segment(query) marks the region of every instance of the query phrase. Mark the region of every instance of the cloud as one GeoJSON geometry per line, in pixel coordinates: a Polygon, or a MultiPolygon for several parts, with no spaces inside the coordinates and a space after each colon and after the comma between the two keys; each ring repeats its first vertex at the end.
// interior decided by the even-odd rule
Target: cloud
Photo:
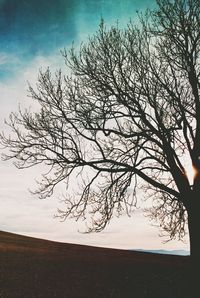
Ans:
{"type": "MultiPolygon", "coordinates": [[[[34,86],[37,79],[39,70],[41,69],[45,70],[49,66],[53,73],[56,69],[63,68],[64,64],[64,60],[59,51],[56,51],[50,55],[44,56],[40,55],[35,57],[32,61],[29,61],[25,64],[19,65],[19,67],[15,70],[15,74],[8,78],[0,82],[0,92],[1,96],[0,101],[1,105],[0,116],[0,129],[4,128],[5,130],[5,126],[3,123],[3,119],[9,115],[11,111],[17,111],[19,103],[26,105],[31,105],[31,100],[27,97],[28,93],[28,82],[34,86]]],[[[17,61],[17,55],[16,57],[12,55],[2,54],[0,61],[7,64],[7,61],[10,61],[10,66],[12,63],[12,61],[17,61]]]]}
{"type": "Polygon", "coordinates": [[[0,65],[3,65],[7,63],[8,61],[8,55],[5,53],[1,53],[0,51],[0,65]]]}
{"type": "Polygon", "coordinates": [[[12,67],[20,62],[20,61],[17,55],[11,54],[4,52],[0,52],[0,66],[5,65],[8,67],[7,65],[12,65],[12,67]]]}
{"type": "Polygon", "coordinates": [[[16,72],[23,64],[21,59],[16,55],[12,53],[2,52],[0,52],[0,79],[3,80],[7,79],[8,78],[10,74],[16,72]]]}

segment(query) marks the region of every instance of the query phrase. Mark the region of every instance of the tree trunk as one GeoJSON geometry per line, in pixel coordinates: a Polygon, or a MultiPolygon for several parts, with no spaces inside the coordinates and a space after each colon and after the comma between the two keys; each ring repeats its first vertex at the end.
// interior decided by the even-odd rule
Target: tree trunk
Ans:
{"type": "Polygon", "coordinates": [[[189,233],[190,245],[190,249],[191,259],[195,262],[200,260],[200,195],[199,198],[193,197],[189,198],[191,199],[191,205],[189,209],[188,207],[188,223],[189,233]]]}
{"type": "MultiPolygon", "coordinates": [[[[188,280],[190,292],[194,293],[198,291],[199,291],[199,279],[200,257],[200,195],[197,201],[197,197],[192,197],[191,195],[191,205],[189,209],[188,210],[188,226],[189,230],[190,248],[190,259],[191,257],[190,269],[188,273],[188,280]]],[[[196,296],[191,296],[191,295],[188,297],[198,297],[196,296]]]]}

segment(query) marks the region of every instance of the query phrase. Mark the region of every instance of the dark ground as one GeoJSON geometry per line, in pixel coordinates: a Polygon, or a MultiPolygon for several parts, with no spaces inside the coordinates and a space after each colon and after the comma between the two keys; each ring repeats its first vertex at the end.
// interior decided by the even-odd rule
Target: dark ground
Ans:
{"type": "Polygon", "coordinates": [[[177,298],[186,298],[200,297],[197,295],[192,295],[188,288],[187,276],[189,265],[189,257],[180,256],[160,255],[151,253],[135,252],[131,251],[99,248],[77,245],[60,243],[12,234],[5,232],[0,232],[0,298],[40,298],[56,297],[75,298],[83,297],[90,298],[177,298]]]}

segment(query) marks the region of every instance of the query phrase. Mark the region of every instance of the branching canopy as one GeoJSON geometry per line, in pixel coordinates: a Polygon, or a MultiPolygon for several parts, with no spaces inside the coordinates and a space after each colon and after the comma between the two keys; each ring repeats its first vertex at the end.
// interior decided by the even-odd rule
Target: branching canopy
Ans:
{"type": "Polygon", "coordinates": [[[64,219],[70,215],[80,218],[89,211],[93,219],[91,230],[99,231],[103,229],[112,217],[116,210],[120,213],[125,209],[128,213],[135,204],[137,191],[142,188],[155,202],[151,211],[151,217],[159,219],[161,225],[173,238],[177,235],[181,238],[185,233],[186,213],[189,203],[190,192],[197,190],[199,184],[191,186],[185,171],[185,155],[189,156],[195,168],[200,169],[199,161],[200,137],[200,114],[199,83],[200,69],[199,64],[200,42],[200,4],[198,0],[157,0],[158,8],[154,11],[147,11],[145,15],[139,15],[140,21],[139,25],[134,25],[131,21],[124,30],[116,26],[107,29],[103,22],[99,25],[99,30],[85,43],[81,45],[78,51],[73,48],[62,53],[67,66],[71,71],[70,76],[64,76],[59,70],[54,77],[48,68],[45,72],[40,72],[36,90],[29,86],[30,96],[41,106],[37,113],[28,110],[12,113],[8,122],[14,133],[9,137],[1,134],[1,142],[10,149],[5,159],[16,159],[15,165],[20,168],[31,167],[40,163],[48,164],[50,168],[49,174],[45,175],[39,186],[38,192],[42,198],[51,196],[57,184],[68,179],[75,172],[79,171],[84,179],[84,187],[80,196],[66,198],[66,210],[60,212],[60,216],[64,219]],[[89,173],[87,179],[85,173],[89,173]]]}

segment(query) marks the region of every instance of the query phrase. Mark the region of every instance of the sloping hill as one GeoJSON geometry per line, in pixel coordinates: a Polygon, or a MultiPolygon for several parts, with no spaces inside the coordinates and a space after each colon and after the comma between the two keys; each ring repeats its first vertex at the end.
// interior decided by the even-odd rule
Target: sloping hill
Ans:
{"type": "Polygon", "coordinates": [[[46,298],[50,297],[69,298],[77,298],[81,297],[92,298],[120,298],[144,298],[148,297],[171,298],[186,297],[187,286],[185,273],[189,265],[189,257],[164,255],[149,253],[112,249],[99,248],[80,245],[67,244],[27,237],[0,231],[0,298],[13,298],[17,297],[24,298],[46,298]]]}

